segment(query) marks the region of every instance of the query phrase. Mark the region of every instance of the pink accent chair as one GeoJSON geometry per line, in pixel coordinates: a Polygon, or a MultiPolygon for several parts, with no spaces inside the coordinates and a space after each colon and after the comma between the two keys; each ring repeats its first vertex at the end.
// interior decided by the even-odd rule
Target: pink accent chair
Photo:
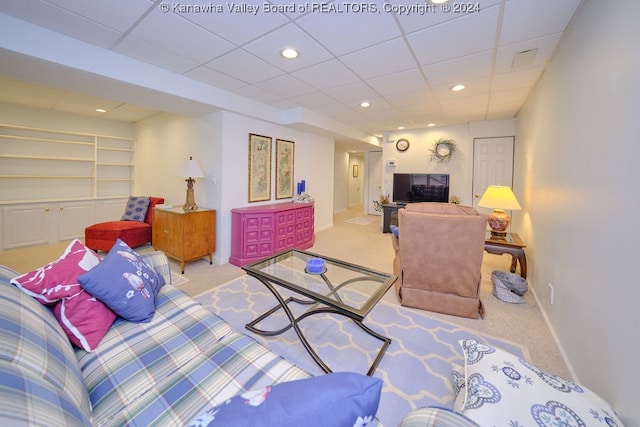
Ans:
{"type": "Polygon", "coordinates": [[[408,203],[405,208],[398,211],[399,236],[391,235],[395,252],[394,271],[398,278],[395,284],[398,297],[402,305],[437,312],[476,319],[484,314],[483,306],[479,298],[481,275],[485,236],[487,227],[487,217],[477,212],[473,207],[442,203],[408,203]]]}
{"type": "Polygon", "coordinates": [[[95,251],[109,251],[113,246],[118,238],[119,238],[132,248],[138,247],[146,244],[152,242],[152,229],[153,209],[155,205],[164,203],[164,198],[151,197],[144,221],[145,222],[123,220],[103,222],[89,226],[85,230],[85,245],[95,251]]]}

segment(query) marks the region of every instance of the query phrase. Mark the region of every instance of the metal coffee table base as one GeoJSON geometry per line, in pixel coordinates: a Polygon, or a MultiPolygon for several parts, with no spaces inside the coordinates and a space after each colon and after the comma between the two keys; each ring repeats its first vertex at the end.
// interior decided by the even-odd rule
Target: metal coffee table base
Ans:
{"type": "Polygon", "coordinates": [[[298,325],[300,321],[314,314],[331,313],[343,316],[350,317],[354,323],[371,336],[383,342],[383,344],[367,373],[370,377],[375,371],[391,342],[391,339],[381,335],[364,325],[361,320],[355,318],[347,311],[327,306],[315,308],[311,308],[296,318],[289,308],[288,303],[293,302],[305,305],[320,305],[321,302],[310,300],[304,300],[294,297],[289,297],[285,300],[269,282],[259,277],[255,277],[259,280],[269,289],[280,304],[275,306],[246,325],[246,329],[254,333],[265,336],[275,336],[283,333],[291,328],[293,328],[308,353],[321,368],[327,373],[331,373],[332,371],[311,346],[298,325]],[[283,309],[288,318],[290,323],[286,326],[280,329],[271,331],[266,331],[256,327],[256,325],[281,309],[283,309]]]}

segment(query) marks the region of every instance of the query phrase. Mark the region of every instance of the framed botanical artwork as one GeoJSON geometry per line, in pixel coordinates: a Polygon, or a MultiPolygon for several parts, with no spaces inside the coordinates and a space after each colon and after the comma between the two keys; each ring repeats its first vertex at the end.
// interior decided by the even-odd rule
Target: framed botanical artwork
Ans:
{"type": "Polygon", "coordinates": [[[248,201],[251,202],[270,200],[271,196],[271,154],[272,138],[254,134],[249,134],[249,147],[248,190],[248,201]]]}
{"type": "Polygon", "coordinates": [[[294,194],[294,142],[280,139],[276,139],[276,199],[292,198],[294,194]]]}

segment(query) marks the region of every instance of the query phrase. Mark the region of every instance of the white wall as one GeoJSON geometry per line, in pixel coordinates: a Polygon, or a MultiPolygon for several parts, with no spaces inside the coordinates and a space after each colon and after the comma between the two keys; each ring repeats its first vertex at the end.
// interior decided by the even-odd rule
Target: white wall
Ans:
{"type": "Polygon", "coordinates": [[[450,195],[456,195],[462,198],[462,204],[472,205],[473,153],[473,138],[488,137],[511,136],[515,134],[515,120],[511,119],[451,126],[395,132],[389,134],[387,143],[383,144],[383,192],[392,195],[393,173],[450,173],[450,195]],[[456,141],[456,152],[450,161],[446,163],[438,163],[431,160],[430,150],[436,141],[442,137],[456,141]],[[395,141],[401,138],[407,138],[410,143],[410,148],[402,153],[395,148],[395,141]],[[390,159],[396,159],[396,167],[385,166],[390,159]]]}
{"type": "Polygon", "coordinates": [[[640,425],[640,407],[637,402],[637,389],[640,378],[638,359],[640,352],[640,284],[634,265],[638,262],[638,243],[640,236],[638,185],[640,173],[637,163],[640,156],[640,121],[637,117],[640,107],[640,55],[638,51],[640,3],[635,0],[606,1],[602,0],[587,0],[561,44],[559,50],[519,115],[516,143],[516,186],[523,210],[514,215],[514,225],[527,243],[530,276],[547,314],[580,381],[614,405],[627,425],[640,425]],[[555,301],[552,306],[546,299],[548,282],[555,287],[555,301]]]}
{"type": "Polygon", "coordinates": [[[181,175],[185,162],[190,156],[198,162],[206,178],[196,179],[194,186],[195,200],[198,206],[217,209],[220,197],[218,187],[212,181],[220,172],[220,139],[216,137],[220,132],[215,113],[193,118],[166,114],[161,114],[139,122],[136,126],[137,145],[135,178],[137,188],[142,193],[165,197],[165,203],[182,206],[186,199],[186,181],[181,175]]]}
{"type": "Polygon", "coordinates": [[[0,116],[2,124],[48,129],[62,131],[96,134],[124,137],[130,138],[135,137],[134,126],[128,123],[125,123],[66,113],[32,108],[9,104],[0,103],[0,116]]]}
{"type": "Polygon", "coordinates": [[[334,155],[334,199],[333,204],[334,213],[343,212],[348,209],[349,199],[349,177],[348,173],[349,169],[349,151],[336,145],[334,155]]]}
{"type": "Polygon", "coordinates": [[[217,264],[227,263],[231,252],[231,209],[271,203],[287,202],[292,199],[275,200],[275,142],[277,138],[295,142],[294,181],[306,180],[306,191],[315,199],[315,231],[331,227],[333,222],[334,144],[333,140],[297,131],[270,123],[227,112],[218,112],[196,117],[184,117],[167,114],[156,116],[139,123],[136,128],[138,140],[138,156],[136,172],[137,187],[145,192],[162,195],[175,205],[184,204],[186,185],[183,178],[179,176],[185,160],[190,156],[198,160],[207,178],[197,180],[194,188],[196,201],[200,206],[216,209],[216,250],[214,259],[217,264]],[[248,203],[248,149],[249,133],[273,137],[272,146],[271,201],[248,203]]]}

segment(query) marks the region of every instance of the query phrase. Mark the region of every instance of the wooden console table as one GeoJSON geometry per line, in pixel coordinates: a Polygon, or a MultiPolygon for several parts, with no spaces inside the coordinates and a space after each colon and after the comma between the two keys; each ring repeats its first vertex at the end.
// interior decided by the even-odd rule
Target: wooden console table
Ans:
{"type": "Polygon", "coordinates": [[[520,265],[520,276],[526,280],[527,270],[526,256],[524,250],[526,246],[517,233],[508,233],[503,237],[492,236],[488,231],[485,241],[485,251],[491,254],[501,255],[506,253],[512,256],[512,260],[510,270],[512,273],[516,273],[516,267],[519,262],[520,265]]]}

